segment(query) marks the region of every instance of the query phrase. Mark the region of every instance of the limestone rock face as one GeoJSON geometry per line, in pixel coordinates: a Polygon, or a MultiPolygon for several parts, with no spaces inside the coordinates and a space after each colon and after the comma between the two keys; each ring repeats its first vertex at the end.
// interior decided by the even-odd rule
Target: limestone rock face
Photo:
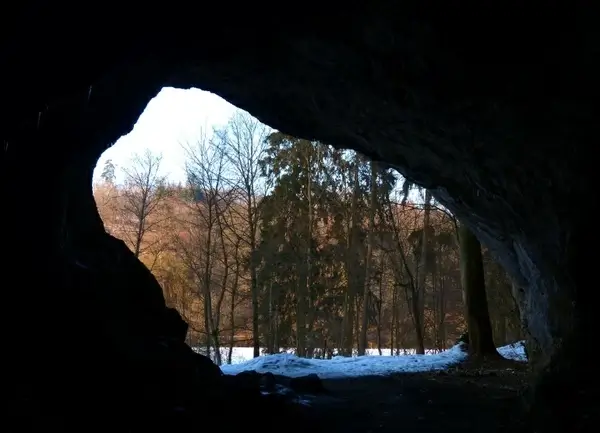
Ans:
{"type": "MultiPolygon", "coordinates": [[[[197,2],[171,1],[164,9],[128,8],[110,0],[95,9],[86,4],[22,2],[5,12],[1,39],[0,121],[4,259],[2,265],[5,308],[16,313],[5,317],[12,377],[37,398],[60,383],[73,383],[73,392],[94,394],[106,384],[97,379],[84,386],[76,383],[102,364],[106,372],[125,371],[147,355],[147,344],[165,334],[164,303],[155,279],[104,233],[91,193],[91,174],[98,156],[121,135],[128,133],[150,99],[164,86],[196,87],[216,93],[283,132],[355,149],[397,168],[407,177],[428,188],[496,253],[521,289],[517,296],[540,376],[572,388],[589,365],[582,343],[591,340],[594,290],[586,281],[591,268],[586,247],[597,243],[591,212],[598,200],[591,152],[599,134],[597,116],[599,26],[582,2],[565,2],[563,6],[480,2],[377,1],[343,5],[324,12],[321,3],[308,0],[289,10],[255,2],[234,7],[221,1],[199,11],[197,2]],[[44,373],[31,367],[32,360],[54,354],[44,373]],[[101,343],[102,362],[88,348],[90,340],[101,343]],[[106,267],[104,262],[122,258],[117,272],[106,267]],[[91,316],[82,316],[82,306],[96,305],[91,316]]],[[[560,397],[547,397],[548,408],[560,397]]]]}

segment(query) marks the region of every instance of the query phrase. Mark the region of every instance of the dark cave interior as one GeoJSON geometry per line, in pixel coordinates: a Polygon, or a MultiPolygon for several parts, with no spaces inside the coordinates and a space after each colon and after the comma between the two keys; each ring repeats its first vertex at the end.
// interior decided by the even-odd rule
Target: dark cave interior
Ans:
{"type": "Polygon", "coordinates": [[[261,3],[231,8],[223,3],[201,8],[191,2],[171,1],[166,10],[145,9],[144,19],[112,2],[90,11],[90,6],[27,1],[3,11],[1,105],[3,223],[6,258],[2,263],[5,286],[5,347],[8,353],[3,379],[16,413],[45,425],[70,430],[73,411],[106,426],[119,419],[148,419],[148,414],[164,414],[165,426],[175,427],[169,408],[190,405],[205,411],[220,399],[228,399],[218,376],[208,367],[198,369],[180,337],[180,324],[170,321],[160,287],[149,272],[121,243],[105,234],[90,188],[92,169],[107,145],[129,131],[151,98],[164,86],[201,88],[215,93],[281,131],[354,149],[397,168],[403,175],[426,187],[494,252],[519,286],[519,306],[528,337],[535,377],[530,409],[535,431],[593,431],[597,424],[597,378],[587,345],[593,339],[594,293],[586,277],[589,272],[587,245],[595,240],[590,210],[596,203],[589,142],[599,133],[593,109],[600,73],[596,43],[600,38],[587,2],[534,4],[455,2],[451,5],[409,0],[401,2],[376,1],[342,6],[343,13],[313,13],[323,6],[309,0],[297,11],[274,10],[261,3]],[[79,343],[79,327],[84,323],[96,333],[101,355],[79,343]],[[222,17],[217,25],[198,24],[198,14],[222,17]],[[23,195],[24,174],[36,193],[23,195]],[[81,315],[83,305],[93,305],[92,314],[81,315]],[[40,352],[53,354],[41,363],[40,352]],[[108,406],[99,396],[111,394],[108,406]]]}

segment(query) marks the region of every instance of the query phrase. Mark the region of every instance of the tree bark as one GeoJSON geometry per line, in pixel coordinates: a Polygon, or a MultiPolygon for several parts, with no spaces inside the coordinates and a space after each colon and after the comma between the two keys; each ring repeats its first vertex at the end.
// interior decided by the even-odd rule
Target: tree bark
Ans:
{"type": "Polygon", "coordinates": [[[459,230],[461,274],[469,336],[469,354],[479,358],[489,358],[500,357],[494,344],[492,328],[489,313],[485,284],[483,264],[480,242],[475,236],[465,225],[461,223],[459,230]]]}
{"type": "Polygon", "coordinates": [[[346,356],[351,356],[354,344],[353,338],[354,334],[355,300],[358,293],[357,283],[358,279],[356,270],[357,262],[356,256],[358,245],[358,215],[359,179],[358,160],[355,156],[355,165],[352,172],[353,184],[353,191],[351,203],[350,220],[348,227],[346,258],[345,262],[346,268],[347,289],[345,299],[344,317],[342,326],[343,342],[342,350],[346,356]]]}
{"type": "Polygon", "coordinates": [[[415,315],[419,316],[415,323],[417,328],[417,336],[418,344],[416,354],[425,354],[425,349],[424,340],[425,334],[424,319],[426,284],[427,271],[429,266],[428,259],[430,222],[431,204],[432,196],[430,190],[425,190],[425,197],[423,219],[423,227],[421,241],[421,247],[420,262],[418,268],[418,282],[415,293],[417,297],[415,301],[415,315]]]}
{"type": "Polygon", "coordinates": [[[363,288],[363,306],[361,318],[361,327],[358,351],[358,356],[364,356],[366,352],[368,341],[367,342],[368,332],[369,296],[371,277],[371,263],[373,251],[375,218],[377,189],[376,183],[377,179],[376,173],[377,171],[377,166],[375,162],[371,160],[371,186],[370,197],[369,224],[367,238],[367,247],[365,265],[365,276],[363,288]]]}

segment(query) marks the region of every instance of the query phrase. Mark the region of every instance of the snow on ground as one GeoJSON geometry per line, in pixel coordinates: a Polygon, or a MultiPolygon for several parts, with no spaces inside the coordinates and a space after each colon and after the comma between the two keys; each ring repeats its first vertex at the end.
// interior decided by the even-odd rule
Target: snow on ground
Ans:
{"type": "MultiPolygon", "coordinates": [[[[237,364],[244,363],[253,359],[253,347],[234,347],[232,354],[231,364],[237,364]]],[[[379,353],[378,349],[366,349],[366,355],[368,356],[391,356],[391,350],[383,348],[381,355],[379,353]]],[[[416,353],[415,349],[401,349],[399,353],[396,353],[396,356],[415,355],[416,353]]],[[[227,348],[221,348],[221,356],[223,364],[228,364],[227,360],[229,349],[227,348]]],[[[291,354],[295,353],[293,349],[280,348],[279,352],[291,354]]],[[[206,354],[205,348],[201,347],[197,347],[193,349],[199,353],[206,354]]],[[[426,355],[437,354],[440,352],[439,350],[426,350],[426,355]]],[[[261,356],[270,356],[264,354],[264,347],[261,351],[261,356]]],[[[211,358],[214,359],[214,349],[211,352],[211,358]]],[[[357,357],[357,352],[355,348],[353,356],[357,357]]]]}
{"type": "MultiPolygon", "coordinates": [[[[324,379],[357,377],[375,375],[386,375],[396,373],[411,373],[445,369],[464,360],[466,355],[458,345],[442,352],[430,352],[425,355],[417,355],[407,350],[399,356],[390,356],[390,350],[384,350],[381,357],[376,349],[368,350],[366,356],[343,357],[337,356],[330,359],[316,359],[300,358],[289,351],[272,355],[264,355],[257,358],[252,358],[253,348],[235,347],[232,354],[232,364],[226,364],[221,366],[222,371],[227,374],[235,374],[245,371],[269,372],[290,377],[299,377],[313,373],[324,379]]],[[[524,349],[523,342],[519,342],[498,348],[499,353],[506,358],[523,362],[527,360],[524,349]]],[[[227,350],[222,356],[225,363],[227,350]]]]}
{"type": "Polygon", "coordinates": [[[498,348],[498,352],[505,358],[517,361],[526,362],[527,358],[525,351],[524,341],[520,341],[504,346],[498,348]]]}
{"type": "Polygon", "coordinates": [[[262,356],[242,363],[221,366],[222,371],[227,374],[235,374],[245,371],[256,371],[260,373],[269,372],[290,377],[298,377],[316,373],[321,379],[344,378],[377,375],[385,375],[404,372],[417,372],[444,369],[463,360],[467,355],[456,346],[446,351],[437,354],[425,355],[377,356],[345,357],[338,356],[329,360],[325,359],[316,359],[300,358],[293,354],[289,353],[262,356]]]}

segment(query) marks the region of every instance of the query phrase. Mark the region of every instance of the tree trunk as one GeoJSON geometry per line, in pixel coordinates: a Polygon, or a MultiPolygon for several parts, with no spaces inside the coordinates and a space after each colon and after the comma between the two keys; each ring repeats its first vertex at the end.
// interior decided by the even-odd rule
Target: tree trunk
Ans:
{"type": "Polygon", "coordinates": [[[235,303],[237,291],[237,287],[239,282],[240,269],[239,262],[238,251],[236,247],[236,269],[234,283],[231,291],[230,302],[230,328],[229,350],[227,362],[228,364],[232,364],[232,356],[235,344],[235,303]]]}
{"type": "Polygon", "coordinates": [[[260,356],[260,348],[259,325],[259,316],[258,293],[258,284],[256,270],[253,265],[251,271],[251,284],[252,318],[253,349],[253,357],[255,358],[260,356]]]}
{"type": "Polygon", "coordinates": [[[464,295],[469,337],[469,353],[479,358],[493,358],[499,356],[494,344],[485,286],[483,263],[480,243],[473,233],[462,223],[459,227],[461,277],[464,295]]]}
{"type": "Polygon", "coordinates": [[[445,281],[442,276],[439,283],[440,290],[439,291],[439,327],[440,349],[445,351],[446,347],[446,324],[445,320],[446,316],[446,310],[445,287],[445,281]]]}
{"type": "Polygon", "coordinates": [[[306,314],[304,299],[304,294],[305,286],[303,282],[298,282],[296,295],[297,296],[296,317],[296,355],[303,358],[306,354],[306,324],[305,320],[306,314]]]}
{"type": "Polygon", "coordinates": [[[357,338],[354,342],[358,350],[360,344],[359,339],[360,341],[360,324],[361,320],[360,313],[360,305],[361,301],[360,297],[356,296],[355,301],[355,313],[354,322],[355,324],[354,333],[353,335],[357,338]]]}
{"type": "Polygon", "coordinates": [[[342,323],[342,336],[340,349],[343,356],[348,356],[352,355],[353,342],[354,312],[354,303],[353,286],[350,280],[352,274],[354,273],[349,270],[347,272],[347,278],[348,282],[344,300],[344,315],[342,323]]]}
{"type": "Polygon", "coordinates": [[[209,293],[207,296],[207,290],[203,287],[204,309],[204,320],[205,342],[206,356],[210,357],[211,347],[211,335],[209,313],[210,309],[209,306],[211,301],[209,293]]]}
{"type": "Polygon", "coordinates": [[[382,356],[382,330],[383,308],[383,280],[384,276],[383,269],[383,263],[382,261],[380,270],[379,291],[379,304],[377,310],[377,346],[379,355],[382,356]]]}
{"type": "Polygon", "coordinates": [[[344,355],[351,356],[354,344],[353,338],[354,334],[355,299],[358,292],[357,287],[358,279],[356,270],[357,264],[356,253],[355,249],[359,248],[358,241],[358,217],[359,179],[359,173],[357,156],[355,158],[355,165],[353,171],[353,191],[351,205],[350,222],[348,228],[346,259],[345,263],[346,267],[347,290],[345,298],[345,305],[342,331],[344,336],[343,341],[343,347],[344,355]]]}
{"type": "Polygon", "coordinates": [[[268,313],[269,311],[268,320],[268,325],[269,335],[267,338],[267,354],[275,354],[275,342],[274,335],[275,337],[274,328],[274,321],[273,298],[273,283],[272,278],[269,282],[268,299],[268,313]]]}
{"type": "Polygon", "coordinates": [[[390,335],[390,355],[392,356],[394,353],[395,335],[397,324],[397,310],[396,312],[397,306],[397,284],[392,284],[392,299],[391,312],[390,335]]]}
{"type": "Polygon", "coordinates": [[[219,366],[222,365],[222,360],[220,343],[219,338],[219,329],[217,328],[213,328],[213,344],[215,353],[214,358],[214,363],[219,366]]]}
{"type": "Polygon", "coordinates": [[[413,287],[413,299],[411,303],[412,310],[415,328],[416,340],[417,345],[416,350],[416,354],[425,355],[424,335],[423,330],[424,328],[421,322],[422,317],[419,309],[418,292],[418,287],[413,287]]]}
{"type": "MultiPolygon", "coordinates": [[[[247,197],[247,218],[250,234],[249,238],[250,244],[250,272],[252,316],[253,353],[253,357],[256,358],[260,356],[260,342],[259,319],[259,312],[257,266],[256,260],[257,238],[256,232],[257,228],[255,222],[256,221],[255,214],[257,211],[253,203],[254,197],[250,192],[247,197]]],[[[247,187],[248,191],[252,191],[250,187],[247,187]]]]}
{"type": "Polygon", "coordinates": [[[367,247],[365,265],[365,276],[363,288],[363,306],[361,318],[361,324],[360,337],[358,347],[358,356],[364,356],[367,348],[369,306],[369,296],[371,277],[371,263],[373,250],[374,236],[375,217],[377,193],[377,166],[375,162],[371,161],[371,186],[370,197],[369,224],[367,238],[367,247]]]}
{"type": "Polygon", "coordinates": [[[206,255],[204,263],[203,278],[204,311],[204,316],[206,340],[206,344],[207,356],[212,358],[210,353],[212,332],[213,330],[211,326],[212,320],[212,306],[211,285],[212,275],[213,253],[213,230],[214,224],[212,203],[208,205],[207,213],[208,212],[207,222],[206,255]]]}
{"type": "Polygon", "coordinates": [[[418,343],[417,350],[417,354],[425,354],[424,339],[424,315],[427,271],[429,266],[428,260],[429,240],[430,223],[431,203],[432,197],[429,190],[425,190],[425,198],[423,220],[423,227],[421,241],[421,245],[420,262],[418,268],[418,280],[416,293],[417,297],[416,302],[415,314],[418,315],[418,320],[415,320],[416,327],[418,327],[417,334],[418,343]]]}

